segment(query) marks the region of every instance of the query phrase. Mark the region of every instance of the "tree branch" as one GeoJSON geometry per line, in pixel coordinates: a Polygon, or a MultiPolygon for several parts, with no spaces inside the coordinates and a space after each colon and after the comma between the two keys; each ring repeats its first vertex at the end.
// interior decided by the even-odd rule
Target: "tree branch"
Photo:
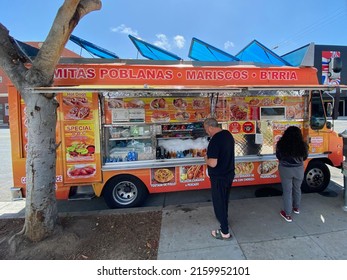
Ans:
{"type": "Polygon", "coordinates": [[[33,66],[30,70],[30,76],[34,79],[38,79],[39,81],[33,80],[35,85],[38,81],[41,86],[50,85],[53,81],[53,76],[55,68],[59,61],[62,52],[73,30],[83,16],[95,10],[101,9],[101,0],[65,0],[65,1],[59,10],[57,14],[51,29],[36,58],[33,63],[33,66]],[[41,69],[45,69],[44,73],[41,69]]]}
{"type": "Polygon", "coordinates": [[[20,54],[19,50],[15,43],[13,38],[9,34],[9,32],[5,26],[0,23],[0,66],[16,87],[17,89],[21,90],[22,86],[26,86],[25,80],[25,76],[27,69],[25,66],[26,58],[20,54]]]}

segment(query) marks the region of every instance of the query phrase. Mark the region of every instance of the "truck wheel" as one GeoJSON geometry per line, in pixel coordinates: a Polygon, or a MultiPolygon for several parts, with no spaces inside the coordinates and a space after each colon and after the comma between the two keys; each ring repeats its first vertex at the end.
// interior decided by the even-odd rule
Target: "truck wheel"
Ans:
{"type": "Polygon", "coordinates": [[[318,161],[314,161],[309,163],[305,171],[304,179],[301,188],[304,192],[321,192],[325,190],[329,184],[331,175],[330,174],[329,168],[322,162],[318,161]]]}
{"type": "Polygon", "coordinates": [[[103,193],[104,199],[109,208],[128,208],[132,207],[139,206],[144,202],[148,194],[148,191],[145,185],[141,180],[134,176],[130,175],[120,175],[112,178],[106,183],[103,193]]]}

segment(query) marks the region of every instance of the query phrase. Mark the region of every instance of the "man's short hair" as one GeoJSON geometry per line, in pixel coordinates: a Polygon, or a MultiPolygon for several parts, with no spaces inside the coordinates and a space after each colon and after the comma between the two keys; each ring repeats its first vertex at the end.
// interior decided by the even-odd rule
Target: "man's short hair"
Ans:
{"type": "Polygon", "coordinates": [[[208,118],[204,120],[204,124],[207,126],[214,127],[218,127],[218,121],[214,118],[208,118]]]}

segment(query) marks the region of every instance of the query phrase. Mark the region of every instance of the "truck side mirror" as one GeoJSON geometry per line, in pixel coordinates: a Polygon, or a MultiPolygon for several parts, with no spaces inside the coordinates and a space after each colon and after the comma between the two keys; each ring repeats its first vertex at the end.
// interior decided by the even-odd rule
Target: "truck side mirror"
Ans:
{"type": "Polygon", "coordinates": [[[342,69],[342,61],[340,57],[333,57],[329,63],[329,66],[328,75],[330,79],[336,79],[340,78],[340,73],[342,69]]]}
{"type": "Polygon", "coordinates": [[[342,59],[339,57],[334,57],[332,61],[332,68],[333,72],[338,73],[340,73],[342,69],[342,59]]]}
{"type": "Polygon", "coordinates": [[[332,116],[333,111],[333,107],[331,103],[328,103],[327,106],[327,116],[330,117],[332,116]]]}

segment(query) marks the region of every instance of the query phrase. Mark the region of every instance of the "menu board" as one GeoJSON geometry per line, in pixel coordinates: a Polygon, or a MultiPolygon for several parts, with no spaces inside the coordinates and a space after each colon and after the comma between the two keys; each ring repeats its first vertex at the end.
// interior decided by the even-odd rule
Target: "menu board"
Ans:
{"type": "Polygon", "coordinates": [[[190,97],[184,98],[176,97],[170,97],[168,98],[156,98],[147,100],[146,122],[158,123],[167,122],[194,122],[201,121],[208,117],[210,111],[210,107],[209,102],[207,98],[194,98],[190,97]]]}
{"type": "MultiPolygon", "coordinates": [[[[285,98],[280,96],[248,96],[246,97],[234,96],[232,97],[224,97],[218,98],[215,108],[215,114],[218,121],[232,121],[237,122],[251,120],[260,120],[260,107],[272,107],[285,106],[285,98]]],[[[295,105],[299,108],[301,100],[296,98],[295,105]]],[[[250,127],[246,128],[249,129],[250,127]]]]}
{"type": "MultiPolygon", "coordinates": [[[[210,115],[211,109],[210,99],[205,97],[157,97],[153,98],[105,98],[105,123],[132,122],[161,123],[186,122],[193,122],[202,121],[210,115]]],[[[214,105],[215,117],[219,122],[232,121],[236,122],[249,120],[253,121],[260,120],[260,107],[282,107],[285,112],[285,119],[304,118],[304,97],[264,96],[233,96],[231,97],[218,97],[214,105]]]]}
{"type": "Polygon", "coordinates": [[[260,182],[264,184],[271,183],[277,183],[279,178],[278,165],[278,160],[269,160],[271,161],[253,162],[235,162],[235,174],[234,183],[237,183],[239,185],[245,185],[252,184],[252,182],[260,182]]]}
{"type": "Polygon", "coordinates": [[[63,107],[62,105],[63,113],[63,119],[66,120],[72,120],[76,121],[81,120],[93,120],[92,97],[92,93],[63,93],[63,107]]]}
{"type": "Polygon", "coordinates": [[[105,123],[108,124],[112,123],[129,122],[163,123],[182,122],[194,122],[201,121],[208,117],[210,109],[209,99],[200,97],[160,97],[156,98],[106,98],[104,103],[105,113],[105,123]]]}
{"type": "Polygon", "coordinates": [[[105,108],[105,123],[108,124],[112,123],[131,122],[145,122],[145,102],[140,98],[110,98],[105,100],[104,106],[105,108]]]}
{"type": "Polygon", "coordinates": [[[189,165],[187,166],[180,166],[179,173],[180,182],[183,183],[187,183],[203,181],[205,180],[206,176],[205,177],[206,174],[204,169],[204,165],[189,165]]]}
{"type": "Polygon", "coordinates": [[[175,174],[176,172],[176,168],[174,167],[168,167],[166,168],[155,168],[151,169],[150,175],[151,177],[151,187],[175,186],[176,184],[176,178],[175,174]]]}
{"type": "Polygon", "coordinates": [[[301,119],[307,116],[304,115],[305,112],[304,97],[287,97],[285,98],[286,112],[286,118],[289,119],[301,119]]]}
{"type": "Polygon", "coordinates": [[[95,132],[94,123],[76,124],[64,123],[64,139],[66,154],[66,161],[68,162],[95,161],[95,140],[94,136],[95,132]]]}
{"type": "Polygon", "coordinates": [[[79,93],[61,93],[62,104],[61,113],[63,136],[64,163],[65,183],[89,183],[101,180],[100,144],[99,135],[98,112],[98,100],[97,95],[91,92],[87,92],[79,93]]]}

